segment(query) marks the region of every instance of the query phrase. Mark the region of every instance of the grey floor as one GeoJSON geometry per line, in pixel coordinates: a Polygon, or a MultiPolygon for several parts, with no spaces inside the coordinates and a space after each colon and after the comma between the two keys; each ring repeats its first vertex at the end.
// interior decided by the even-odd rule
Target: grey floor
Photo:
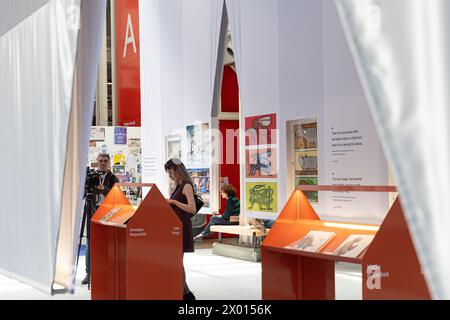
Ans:
{"type": "MultiPolygon", "coordinates": [[[[191,288],[199,300],[261,300],[261,263],[254,263],[213,255],[210,248],[196,250],[196,253],[185,255],[185,263],[188,281],[191,288]]],[[[1,275],[0,276],[0,300],[90,300],[90,293],[85,286],[81,286],[81,281],[85,276],[83,268],[80,268],[77,277],[77,289],[75,295],[62,295],[50,296],[27,285],[1,275]]],[[[361,269],[357,266],[345,264],[336,264],[336,298],[340,300],[360,300],[362,295],[361,288],[361,269]]],[[[83,256],[80,260],[80,266],[84,265],[83,256]]]]}

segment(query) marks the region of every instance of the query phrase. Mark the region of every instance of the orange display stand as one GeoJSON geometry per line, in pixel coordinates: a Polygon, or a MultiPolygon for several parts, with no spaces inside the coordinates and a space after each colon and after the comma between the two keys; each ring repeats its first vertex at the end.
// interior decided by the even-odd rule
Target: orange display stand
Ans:
{"type": "Polygon", "coordinates": [[[91,220],[91,266],[92,300],[181,300],[183,296],[183,283],[182,223],[155,185],[150,185],[150,191],[137,210],[130,204],[120,189],[118,184],[110,192],[91,220]]]}
{"type": "Polygon", "coordinates": [[[363,299],[426,299],[430,298],[417,258],[398,197],[381,226],[327,221],[322,222],[302,191],[386,192],[396,192],[394,187],[303,186],[299,186],[292,195],[262,245],[262,299],[267,300],[335,300],[335,263],[339,261],[363,265],[363,286],[362,291],[363,299]],[[311,231],[324,231],[336,233],[317,253],[285,248],[289,244],[306,236],[311,231]],[[374,235],[374,240],[356,259],[333,254],[349,235],[374,235]],[[365,270],[379,270],[367,276],[365,270]]]}

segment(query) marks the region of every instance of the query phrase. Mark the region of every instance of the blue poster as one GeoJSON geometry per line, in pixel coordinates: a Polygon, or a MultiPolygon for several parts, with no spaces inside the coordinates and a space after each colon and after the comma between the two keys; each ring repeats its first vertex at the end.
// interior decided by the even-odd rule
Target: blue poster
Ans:
{"type": "Polygon", "coordinates": [[[116,127],[114,133],[114,140],[116,145],[127,145],[127,128],[125,127],[116,127]]]}

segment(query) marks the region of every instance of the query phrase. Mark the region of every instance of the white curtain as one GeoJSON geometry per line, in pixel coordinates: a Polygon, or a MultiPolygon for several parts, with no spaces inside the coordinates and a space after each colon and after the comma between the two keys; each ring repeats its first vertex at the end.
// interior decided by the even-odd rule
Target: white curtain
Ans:
{"type": "Polygon", "coordinates": [[[360,72],[384,148],[392,164],[406,216],[416,249],[433,298],[438,299],[450,299],[450,198],[448,194],[450,187],[450,108],[449,84],[450,80],[450,33],[448,25],[450,18],[450,1],[444,0],[336,0],[347,33],[348,39],[360,72]]]}
{"type": "Polygon", "coordinates": [[[223,8],[223,0],[143,0],[139,2],[140,12],[141,77],[143,166],[143,178],[145,182],[153,182],[159,185],[162,192],[167,192],[167,181],[163,166],[166,159],[165,150],[165,137],[169,134],[177,134],[186,137],[186,126],[198,123],[210,123],[212,110],[223,8]]]}
{"type": "Polygon", "coordinates": [[[5,169],[0,187],[1,216],[0,233],[0,268],[7,274],[11,274],[49,292],[54,276],[55,255],[60,218],[61,196],[67,148],[67,139],[80,12],[80,0],[53,0],[47,4],[0,38],[0,103],[2,123],[0,130],[1,139],[0,148],[7,156],[0,158],[0,167],[5,169]]]}
{"type": "Polygon", "coordinates": [[[0,36],[2,36],[20,23],[33,13],[42,7],[51,0],[1,0],[0,9],[0,36]]]}
{"type": "MultiPolygon", "coordinates": [[[[55,274],[55,283],[73,293],[75,288],[75,266],[79,240],[79,232],[82,218],[84,186],[86,171],[86,157],[88,153],[90,137],[90,131],[93,114],[93,104],[98,72],[98,66],[106,9],[106,0],[82,0],[81,9],[81,23],[82,27],[79,35],[75,75],[73,86],[72,105],[69,128],[68,143],[62,199],[61,218],[59,233],[55,274]]],[[[83,269],[84,265],[78,267],[83,269]]]]}
{"type": "Polygon", "coordinates": [[[0,128],[0,148],[6,156],[0,158],[0,165],[4,170],[0,191],[0,220],[0,272],[30,284],[50,294],[55,278],[65,288],[72,289],[75,236],[78,232],[81,203],[81,187],[84,180],[84,166],[88,145],[89,127],[91,120],[98,52],[100,28],[105,14],[105,1],[67,0],[49,0],[39,9],[18,0],[15,7],[10,1],[0,3],[1,21],[11,12],[13,18],[9,20],[9,29],[0,38],[0,114],[3,124],[0,128]],[[83,28],[80,34],[80,18],[83,28]]]}

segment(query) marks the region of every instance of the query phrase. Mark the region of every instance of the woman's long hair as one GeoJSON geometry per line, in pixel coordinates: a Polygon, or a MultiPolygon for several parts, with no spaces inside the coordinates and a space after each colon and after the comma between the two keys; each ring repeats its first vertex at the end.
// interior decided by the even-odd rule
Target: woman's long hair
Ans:
{"type": "Polygon", "coordinates": [[[173,170],[180,178],[182,183],[188,183],[194,186],[193,180],[189,173],[188,172],[184,164],[178,159],[171,159],[165,163],[165,171],[168,172],[169,170],[173,170]]]}

